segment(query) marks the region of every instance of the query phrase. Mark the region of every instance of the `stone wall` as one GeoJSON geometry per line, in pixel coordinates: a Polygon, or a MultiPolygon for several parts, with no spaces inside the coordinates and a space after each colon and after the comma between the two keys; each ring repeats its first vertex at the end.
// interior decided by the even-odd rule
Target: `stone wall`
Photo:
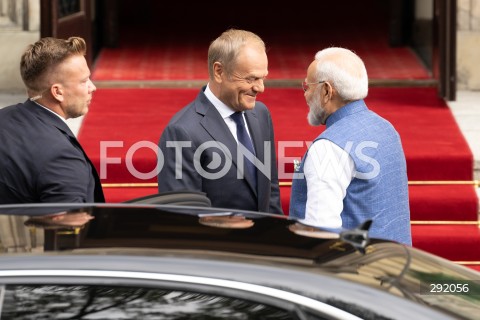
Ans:
{"type": "Polygon", "coordinates": [[[480,65],[479,61],[480,41],[480,0],[458,0],[457,5],[457,80],[457,90],[469,90],[473,91],[480,90],[480,65]]]}
{"type": "Polygon", "coordinates": [[[0,45],[0,57],[2,57],[0,64],[0,92],[9,92],[16,93],[24,90],[24,85],[20,75],[20,60],[21,56],[28,44],[35,42],[39,39],[39,32],[9,31],[0,31],[0,43],[9,45],[0,45]]]}
{"type": "Polygon", "coordinates": [[[30,0],[26,1],[10,0],[0,0],[0,57],[2,57],[0,64],[0,92],[7,92],[12,93],[21,92],[25,89],[20,76],[19,70],[20,58],[28,44],[35,42],[40,38],[40,0],[30,0]]]}

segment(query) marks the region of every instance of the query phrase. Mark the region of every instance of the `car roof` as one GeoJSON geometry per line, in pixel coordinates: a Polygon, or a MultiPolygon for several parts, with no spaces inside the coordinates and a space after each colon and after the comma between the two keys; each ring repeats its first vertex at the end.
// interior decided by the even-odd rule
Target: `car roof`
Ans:
{"type": "MultiPolygon", "coordinates": [[[[0,216],[16,222],[19,229],[23,228],[35,239],[34,233],[43,232],[45,239],[44,250],[19,254],[7,249],[0,256],[0,270],[17,269],[26,270],[33,264],[46,270],[53,264],[66,270],[86,269],[93,270],[113,270],[122,271],[127,265],[130,272],[174,272],[204,277],[231,279],[233,273],[237,278],[247,282],[278,287],[291,287],[313,298],[330,299],[339,299],[348,292],[355,297],[357,304],[376,304],[375,300],[365,300],[366,293],[373,297],[385,292],[390,292],[389,299],[402,309],[402,298],[431,305],[444,313],[451,309],[420,293],[420,285],[431,275],[441,275],[463,281],[480,280],[479,273],[413,248],[387,240],[369,239],[365,230],[337,230],[302,228],[294,228],[299,222],[285,216],[228,209],[170,205],[107,204],[103,205],[83,204],[57,204],[59,205],[0,206],[0,216]],[[90,216],[83,225],[66,226],[61,223],[46,223],[43,218],[73,217],[81,214],[90,216]],[[215,220],[216,217],[226,217],[230,224],[215,220]],[[318,292],[328,292],[328,298],[318,292]]],[[[455,296],[449,300],[467,310],[470,303],[461,296],[455,296]]],[[[467,298],[476,303],[480,302],[479,296],[467,298]]]]}
{"type": "Polygon", "coordinates": [[[243,253],[313,259],[318,256],[324,256],[320,243],[340,238],[340,230],[318,229],[319,236],[314,238],[300,235],[303,230],[296,232],[289,228],[293,221],[286,216],[264,213],[227,209],[169,205],[96,205],[92,206],[75,204],[69,205],[61,204],[59,205],[0,206],[0,215],[9,215],[25,221],[25,225],[47,230],[73,228],[61,225],[47,225],[43,218],[58,215],[72,216],[84,211],[93,217],[86,225],[80,246],[84,248],[107,247],[111,246],[122,247],[162,248],[206,250],[235,253],[243,253]],[[230,217],[229,221],[219,223],[216,218],[230,217]],[[243,219],[234,219],[239,216],[243,219]]]}

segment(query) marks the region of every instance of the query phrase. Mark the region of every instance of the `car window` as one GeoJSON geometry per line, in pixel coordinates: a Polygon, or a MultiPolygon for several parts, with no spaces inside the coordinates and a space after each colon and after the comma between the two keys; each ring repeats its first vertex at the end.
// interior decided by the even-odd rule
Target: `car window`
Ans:
{"type": "Polygon", "coordinates": [[[260,303],[237,298],[227,297],[211,294],[152,288],[119,287],[109,286],[62,285],[6,285],[3,289],[3,304],[0,304],[1,319],[36,319],[179,319],[299,319],[294,313],[260,303]]]}

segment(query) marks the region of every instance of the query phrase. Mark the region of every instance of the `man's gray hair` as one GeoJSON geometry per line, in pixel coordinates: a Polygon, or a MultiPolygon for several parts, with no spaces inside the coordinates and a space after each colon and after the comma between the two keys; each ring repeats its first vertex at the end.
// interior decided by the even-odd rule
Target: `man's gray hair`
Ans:
{"type": "Polygon", "coordinates": [[[352,101],[364,99],[368,94],[368,77],[365,65],[361,58],[352,51],[344,48],[336,47],[331,47],[322,50],[316,53],[315,58],[317,61],[316,72],[318,81],[327,81],[336,89],[340,97],[346,101],[352,101]]]}

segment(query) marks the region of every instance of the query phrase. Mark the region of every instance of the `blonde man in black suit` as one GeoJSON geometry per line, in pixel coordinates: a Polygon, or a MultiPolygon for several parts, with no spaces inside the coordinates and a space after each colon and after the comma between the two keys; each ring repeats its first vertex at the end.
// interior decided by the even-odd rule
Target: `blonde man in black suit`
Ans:
{"type": "Polygon", "coordinates": [[[104,202],[104,196],[96,170],[66,123],[66,119],[79,117],[87,113],[93,94],[96,88],[90,79],[90,72],[85,58],[86,48],[85,41],[78,37],[72,37],[66,40],[53,38],[43,38],[28,47],[22,56],[20,66],[21,75],[26,87],[29,99],[23,103],[0,109],[0,203],[25,203],[60,202],[65,203],[104,202]]]}

